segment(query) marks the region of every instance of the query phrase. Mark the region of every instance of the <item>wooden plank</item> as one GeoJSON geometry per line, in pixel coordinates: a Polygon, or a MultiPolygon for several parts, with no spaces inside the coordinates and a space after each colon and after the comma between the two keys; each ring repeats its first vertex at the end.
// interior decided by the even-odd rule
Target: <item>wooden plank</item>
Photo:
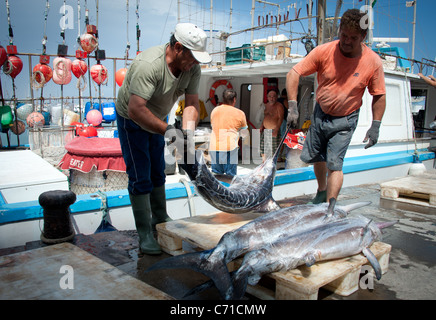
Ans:
{"type": "Polygon", "coordinates": [[[410,176],[386,182],[380,184],[381,190],[381,198],[387,199],[419,205],[434,207],[436,207],[436,175],[432,172],[427,172],[423,174],[415,176],[410,176]]]}
{"type": "Polygon", "coordinates": [[[161,291],[123,272],[117,268],[107,263],[68,242],[0,257],[0,299],[86,299],[116,299],[167,300],[173,298],[161,291]],[[61,266],[69,266],[73,269],[61,272],[61,266]],[[64,284],[72,285],[72,288],[65,288],[64,284]],[[73,277],[67,281],[66,276],[73,277]]]}

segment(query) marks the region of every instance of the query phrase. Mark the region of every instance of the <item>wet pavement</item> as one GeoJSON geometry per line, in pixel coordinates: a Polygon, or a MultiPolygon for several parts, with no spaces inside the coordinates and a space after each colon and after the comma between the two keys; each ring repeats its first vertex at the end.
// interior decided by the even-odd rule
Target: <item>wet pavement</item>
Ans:
{"type": "MultiPolygon", "coordinates": [[[[317,298],[325,300],[395,300],[436,299],[436,208],[401,203],[396,201],[380,199],[380,186],[376,184],[342,188],[337,204],[345,205],[351,203],[363,201],[372,201],[371,205],[357,209],[352,214],[361,214],[378,222],[400,220],[397,224],[385,230],[382,241],[392,245],[387,273],[378,281],[374,279],[372,288],[365,288],[364,283],[358,291],[346,297],[331,293],[321,288],[317,298]]],[[[156,256],[138,256],[137,239],[136,231],[111,231],[87,236],[80,234],[75,237],[73,243],[79,247],[131,275],[165,292],[177,299],[212,300],[221,299],[216,289],[212,288],[188,297],[183,296],[192,288],[208,280],[206,276],[187,269],[160,270],[145,274],[145,270],[159,260],[169,257],[166,253],[156,256]]],[[[45,245],[36,240],[21,247],[0,250],[0,255],[33,249],[45,245]]],[[[308,195],[279,201],[282,207],[306,203],[314,195],[308,195]]],[[[246,293],[245,300],[255,300],[258,299],[246,293]]]]}

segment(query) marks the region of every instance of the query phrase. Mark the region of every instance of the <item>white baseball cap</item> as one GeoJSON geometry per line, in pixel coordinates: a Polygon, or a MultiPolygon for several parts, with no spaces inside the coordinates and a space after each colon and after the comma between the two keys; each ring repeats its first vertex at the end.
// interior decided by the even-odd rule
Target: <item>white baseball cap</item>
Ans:
{"type": "Polygon", "coordinates": [[[210,63],[212,59],[206,49],[207,36],[205,32],[200,28],[194,24],[190,23],[180,23],[176,25],[176,26],[174,35],[177,41],[181,43],[185,47],[191,50],[194,57],[199,63],[203,63],[205,64],[210,63]]]}

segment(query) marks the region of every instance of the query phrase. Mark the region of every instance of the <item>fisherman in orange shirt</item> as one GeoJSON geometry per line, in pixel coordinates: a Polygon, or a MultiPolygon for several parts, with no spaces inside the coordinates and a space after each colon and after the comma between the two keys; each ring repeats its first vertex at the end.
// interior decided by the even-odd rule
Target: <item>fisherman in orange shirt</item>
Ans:
{"type": "Polygon", "coordinates": [[[370,147],[377,143],[381,121],[385,110],[386,102],[386,95],[383,66],[380,57],[363,43],[367,33],[367,29],[361,26],[365,20],[365,14],[356,9],[350,9],[345,12],[341,19],[339,30],[339,39],[319,46],[313,50],[287,74],[287,88],[289,109],[287,123],[293,123],[298,120],[297,95],[299,80],[301,76],[306,76],[317,72],[318,87],[316,91],[316,104],[301,156],[301,160],[307,163],[313,163],[318,185],[317,193],[312,203],[326,202],[330,198],[337,198],[343,183],[343,160],[358,122],[359,110],[362,104],[362,98],[366,88],[373,97],[372,104],[372,124],[363,142],[367,142],[365,149],[370,147]]]}
{"type": "Polygon", "coordinates": [[[212,166],[212,172],[216,174],[225,174],[231,176],[237,175],[238,153],[238,143],[239,137],[245,138],[248,134],[246,117],[243,111],[235,107],[237,98],[236,92],[232,89],[226,89],[223,93],[223,103],[212,110],[211,119],[212,132],[210,138],[209,153],[211,157],[212,166]]]}

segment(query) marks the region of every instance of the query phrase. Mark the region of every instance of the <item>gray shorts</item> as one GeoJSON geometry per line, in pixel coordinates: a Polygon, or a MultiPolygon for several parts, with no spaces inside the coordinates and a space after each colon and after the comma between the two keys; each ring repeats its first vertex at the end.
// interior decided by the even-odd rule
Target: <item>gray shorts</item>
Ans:
{"type": "Polygon", "coordinates": [[[341,171],[345,155],[358,122],[359,110],[356,111],[347,116],[339,117],[332,116],[324,113],[317,102],[311,120],[311,125],[307,134],[300,159],[306,163],[327,162],[327,168],[333,171],[341,171]]]}

